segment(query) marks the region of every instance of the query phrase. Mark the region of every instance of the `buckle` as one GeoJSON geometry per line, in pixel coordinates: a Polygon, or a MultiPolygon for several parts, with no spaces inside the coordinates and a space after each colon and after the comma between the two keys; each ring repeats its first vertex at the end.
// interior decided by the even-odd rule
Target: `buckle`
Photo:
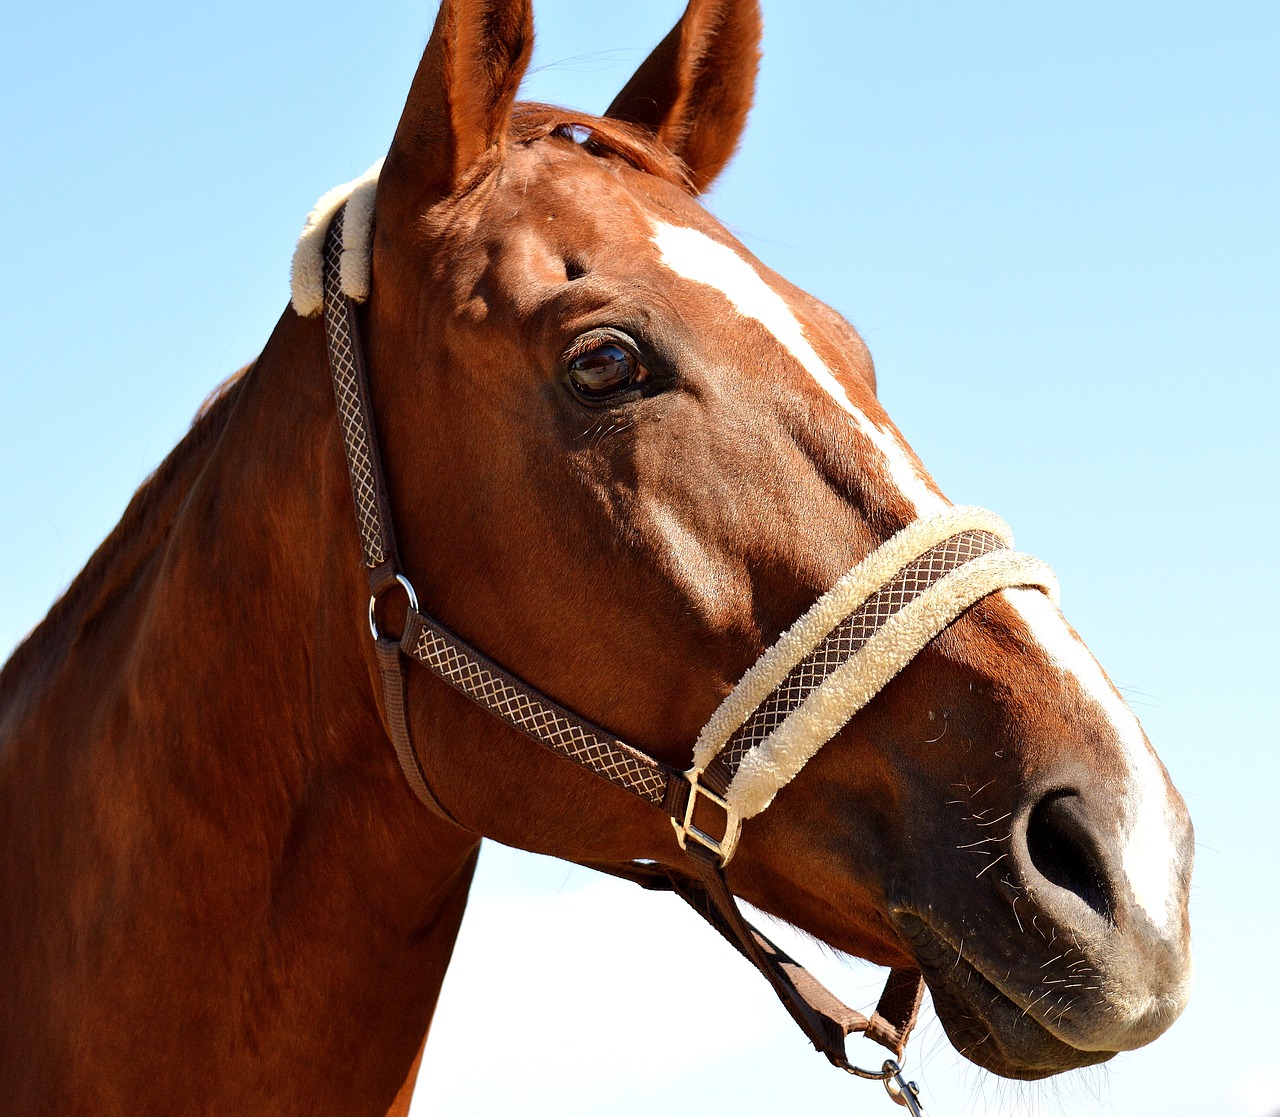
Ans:
{"type": "Polygon", "coordinates": [[[716,855],[722,867],[728,864],[735,851],[741,831],[741,820],[724,798],[700,783],[699,778],[703,773],[702,769],[695,767],[682,772],[690,787],[683,814],[683,820],[675,817],[670,818],[681,850],[687,850],[687,842],[690,838],[716,855]],[[722,836],[717,838],[694,823],[699,796],[721,810],[725,817],[725,826],[722,836]]]}

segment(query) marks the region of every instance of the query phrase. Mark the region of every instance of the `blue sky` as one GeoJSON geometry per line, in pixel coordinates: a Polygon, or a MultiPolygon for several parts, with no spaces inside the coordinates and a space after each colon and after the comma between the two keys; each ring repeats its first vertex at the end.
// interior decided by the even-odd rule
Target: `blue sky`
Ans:
{"type": "MultiPolygon", "coordinates": [[[[1004,1085],[963,1063],[928,1023],[908,1053],[934,1114],[1148,1112],[1263,1117],[1280,1110],[1280,1037],[1268,1010],[1280,997],[1268,936],[1280,920],[1276,825],[1276,595],[1269,585],[1280,544],[1268,496],[1278,472],[1276,324],[1280,288],[1280,7],[1262,3],[1017,5],[764,0],[767,37],[758,101],[739,155],[708,203],[760,258],[837,307],[859,327],[876,358],[885,405],[951,498],[995,508],[1062,579],[1065,611],[1132,702],[1189,803],[1199,836],[1193,907],[1198,987],[1184,1018],[1154,1047],[1042,1087],[1004,1085]]],[[[24,5],[7,15],[1,81],[7,262],[1,278],[0,652],[37,622],[221,378],[257,352],[286,302],[290,248],[312,201],[383,154],[435,11],[432,3],[233,3],[217,5],[24,5]]],[[[836,1104],[842,1111],[891,1112],[873,1087],[846,1080],[805,1048],[752,974],[677,908],[552,862],[489,850],[424,1070],[446,1113],[651,1113],[672,1096],[710,1113],[836,1104]],[[726,998],[698,1028],[671,1016],[665,995],[622,974],[627,951],[686,967],[694,957],[726,998]],[[471,1003],[498,966],[513,986],[507,1055],[485,1063],[471,1003]]],[[[530,96],[600,111],[683,8],[679,1],[542,0],[530,96]]],[[[826,959],[820,965],[851,999],[874,1000],[875,971],[826,959]]]]}

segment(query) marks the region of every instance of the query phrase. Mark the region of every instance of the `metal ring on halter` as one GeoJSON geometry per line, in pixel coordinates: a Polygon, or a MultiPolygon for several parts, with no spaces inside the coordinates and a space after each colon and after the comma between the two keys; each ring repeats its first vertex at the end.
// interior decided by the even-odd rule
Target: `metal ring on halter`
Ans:
{"type": "Polygon", "coordinates": [[[878,1071],[873,1071],[854,1065],[849,1065],[842,1068],[848,1073],[867,1080],[886,1082],[901,1070],[893,1063],[894,1070],[887,1069],[887,1064],[893,1060],[887,1060],[885,1069],[878,1071]]]}
{"type": "MultiPolygon", "coordinates": [[[[395,582],[403,588],[407,596],[410,609],[415,613],[419,611],[418,600],[413,586],[404,575],[397,573],[394,577],[395,582]]],[[[370,596],[368,611],[369,626],[372,636],[375,641],[381,638],[377,625],[376,606],[380,593],[375,593],[370,596]]]]}

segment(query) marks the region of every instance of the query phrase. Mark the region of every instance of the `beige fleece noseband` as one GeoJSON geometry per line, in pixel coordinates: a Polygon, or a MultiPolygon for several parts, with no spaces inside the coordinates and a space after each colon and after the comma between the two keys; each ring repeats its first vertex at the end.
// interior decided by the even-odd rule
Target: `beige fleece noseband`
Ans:
{"type": "Polygon", "coordinates": [[[946,626],[978,600],[1002,588],[1031,586],[1043,589],[1056,601],[1057,581],[1049,567],[1038,559],[1010,550],[1012,539],[1008,526],[992,513],[976,507],[955,507],[912,523],[884,543],[836,583],[750,668],[708,721],[695,744],[693,771],[729,779],[722,795],[732,825],[759,814],[818,751],[946,626]]]}

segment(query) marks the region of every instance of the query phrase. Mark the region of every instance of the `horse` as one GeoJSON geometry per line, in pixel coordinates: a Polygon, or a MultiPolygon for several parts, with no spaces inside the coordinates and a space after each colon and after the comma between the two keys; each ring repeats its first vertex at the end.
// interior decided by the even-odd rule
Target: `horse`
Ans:
{"type": "MultiPolygon", "coordinates": [[[[958,515],[880,406],[869,350],[843,317],[756,261],[698,202],[733,155],[753,96],[761,26],[756,0],[696,0],[600,117],[515,100],[534,36],[529,0],[443,0],[364,217],[346,211],[339,273],[359,335],[377,444],[375,505],[402,561],[370,590],[346,435],[330,382],[329,312],[291,302],[256,360],[217,390],[78,577],[0,673],[0,958],[1,1112],[405,1113],[483,837],[581,863],[682,880],[695,853],[710,883],[842,951],[926,980],[947,1035],[964,1056],[999,1075],[1029,1080],[1100,1062],[1159,1037],[1188,999],[1192,831],[1185,806],[1132,714],[1028,565],[962,604],[866,695],[846,701],[800,757],[776,752],[712,790],[697,783],[718,757],[703,747],[714,725],[726,740],[755,714],[725,715],[826,603],[919,531],[958,515]],[[382,656],[398,602],[425,632],[410,586],[433,618],[555,709],[688,780],[683,820],[539,744],[429,670],[382,656]]],[[[1005,546],[995,521],[960,517],[988,547],[1005,546]]]]}

